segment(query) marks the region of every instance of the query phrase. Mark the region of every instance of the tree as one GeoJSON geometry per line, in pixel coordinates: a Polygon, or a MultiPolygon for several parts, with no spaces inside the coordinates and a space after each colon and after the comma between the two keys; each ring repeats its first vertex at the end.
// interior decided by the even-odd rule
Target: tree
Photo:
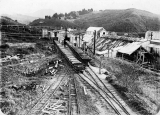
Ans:
{"type": "Polygon", "coordinates": [[[93,9],[91,7],[91,12],[93,12],[93,9]]]}
{"type": "Polygon", "coordinates": [[[56,18],[58,18],[58,14],[56,13],[54,14],[53,14],[52,18],[58,19],[56,18]]]}
{"type": "Polygon", "coordinates": [[[60,12],[59,17],[64,17],[64,15],[65,14],[61,13],[60,12]]]}
{"type": "Polygon", "coordinates": [[[65,13],[65,17],[69,16],[67,15],[69,14],[65,13]]]}

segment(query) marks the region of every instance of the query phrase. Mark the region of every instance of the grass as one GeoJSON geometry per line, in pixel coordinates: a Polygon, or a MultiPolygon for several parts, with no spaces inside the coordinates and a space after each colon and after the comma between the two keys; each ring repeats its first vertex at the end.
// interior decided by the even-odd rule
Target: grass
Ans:
{"type": "Polygon", "coordinates": [[[112,75],[116,77],[116,80],[119,82],[114,82],[113,85],[118,91],[121,95],[124,100],[126,100],[127,103],[137,111],[139,111],[140,114],[145,115],[155,114],[156,112],[157,107],[160,103],[160,82],[159,74],[142,68],[135,64],[130,63],[126,61],[118,59],[105,58],[103,62],[103,67],[107,69],[112,75]]]}
{"type": "MultiPolygon", "coordinates": [[[[45,72],[39,72],[42,70],[46,67],[47,63],[54,58],[53,53],[50,47],[51,45],[46,41],[39,41],[38,40],[39,44],[38,46],[37,43],[18,43],[20,42],[9,43],[9,47],[5,48],[7,47],[2,46],[1,49],[3,48],[4,57],[8,55],[12,55],[23,54],[22,60],[27,63],[13,66],[3,67],[1,69],[1,81],[0,85],[1,89],[0,94],[1,98],[0,99],[0,107],[3,113],[8,113],[8,115],[17,115],[19,112],[22,113],[27,109],[31,107],[38,98],[44,93],[43,91],[49,84],[46,83],[49,78],[49,76],[44,76],[43,73],[45,72]],[[29,77],[23,74],[23,73],[27,72],[26,71],[30,73],[34,73],[36,74],[29,77]],[[36,89],[32,88],[30,84],[35,83],[36,81],[36,89]],[[32,60],[37,60],[37,61],[33,63],[28,62],[32,60]],[[11,86],[18,87],[18,91],[17,89],[11,86]]],[[[13,59],[9,61],[13,62],[13,59]]]]}
{"type": "Polygon", "coordinates": [[[80,18],[75,20],[74,23],[75,23],[81,27],[86,28],[90,27],[88,26],[104,27],[107,31],[124,32],[143,32],[147,31],[147,28],[151,30],[158,31],[160,27],[158,17],[159,16],[149,12],[136,9],[127,9],[125,10],[107,10],[97,13],[91,13],[84,15],[80,16],[80,18]]]}

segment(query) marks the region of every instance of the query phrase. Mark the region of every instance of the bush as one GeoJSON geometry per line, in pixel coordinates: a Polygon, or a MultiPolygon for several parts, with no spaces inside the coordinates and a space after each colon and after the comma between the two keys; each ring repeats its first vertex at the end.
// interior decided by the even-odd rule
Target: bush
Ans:
{"type": "Polygon", "coordinates": [[[3,49],[8,49],[9,47],[9,45],[7,44],[2,44],[1,46],[0,44],[0,48],[3,49]]]}

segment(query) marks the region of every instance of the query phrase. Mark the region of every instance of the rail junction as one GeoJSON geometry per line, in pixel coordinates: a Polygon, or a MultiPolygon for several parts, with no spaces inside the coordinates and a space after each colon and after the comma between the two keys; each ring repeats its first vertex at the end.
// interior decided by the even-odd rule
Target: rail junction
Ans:
{"type": "MultiPolygon", "coordinates": [[[[118,95],[118,94],[113,87],[109,84],[104,84],[104,83],[92,69],[91,70],[90,64],[84,63],[80,61],[77,59],[77,55],[74,54],[73,49],[71,49],[67,46],[65,46],[65,47],[55,40],[54,45],[57,50],[58,54],[67,62],[64,67],[61,73],[57,74],[56,77],[57,77],[57,81],[52,82],[52,83],[47,89],[44,93],[31,107],[27,109],[22,113],[19,114],[30,115],[42,115],[46,114],[47,115],[51,114],[56,115],[62,114],[66,115],[81,115],[82,113],[82,106],[80,100],[82,98],[80,93],[79,90],[79,83],[80,81],[83,85],[84,89],[84,94],[86,95],[88,90],[93,90],[106,105],[109,105],[112,110],[118,115],[136,115],[126,104],[118,95]]],[[[87,58],[82,58],[85,59],[87,58]]],[[[88,62],[90,61],[89,59],[88,62]]]]}
{"type": "MultiPolygon", "coordinates": [[[[126,104],[118,95],[116,91],[114,89],[110,84],[104,84],[103,82],[89,66],[89,64],[85,64],[85,66],[83,62],[76,61],[79,60],[76,58],[78,53],[74,53],[77,51],[73,51],[74,49],[73,47],[71,50],[71,45],[69,49],[69,47],[65,47],[61,45],[61,44],[56,41],[54,41],[54,43],[58,52],[60,52],[66,59],[69,64],[76,72],[76,76],[73,76],[75,77],[71,79],[76,79],[78,76],[82,82],[86,82],[85,84],[89,85],[90,87],[91,88],[92,88],[99,94],[101,98],[103,98],[106,103],[108,103],[115,112],[118,115],[136,115],[126,104]],[[79,64],[79,66],[75,65],[78,64],[79,64]],[[80,64],[81,62],[82,64],[82,65],[80,64]],[[86,67],[83,67],[84,66],[86,67]],[[80,71],[77,71],[78,70],[80,71]]],[[[80,108],[76,107],[78,108],[78,114],[80,114],[80,108]]],[[[77,99],[78,101],[78,96],[77,99]]]]}
{"type": "MultiPolygon", "coordinates": [[[[105,103],[110,106],[115,113],[115,114],[120,115],[136,115],[127,105],[120,97],[118,93],[116,91],[109,83],[105,84],[91,68],[89,63],[91,59],[88,55],[84,55],[83,51],[77,48],[72,46],[68,41],[66,46],[65,46],[61,44],[57,41],[53,39],[53,44],[54,46],[61,58],[65,59],[66,63],[61,73],[57,74],[57,81],[53,81],[51,85],[47,88],[43,95],[30,107],[26,109],[23,113],[19,113],[19,114],[28,115],[45,115],[50,114],[57,115],[61,114],[68,115],[81,115],[82,113],[82,106],[80,102],[80,96],[78,82],[81,82],[84,86],[84,93],[87,94],[87,90],[94,90],[94,91],[104,102],[105,103]]],[[[5,33],[5,35],[10,36],[20,36],[25,35],[22,33],[17,33],[19,34],[11,33],[5,33]]],[[[15,29],[15,28],[19,30],[20,28],[12,26],[8,27],[7,25],[6,29],[15,29]]],[[[98,59],[95,60],[99,63],[98,59]]],[[[23,25],[22,28],[24,28],[23,25]]]]}

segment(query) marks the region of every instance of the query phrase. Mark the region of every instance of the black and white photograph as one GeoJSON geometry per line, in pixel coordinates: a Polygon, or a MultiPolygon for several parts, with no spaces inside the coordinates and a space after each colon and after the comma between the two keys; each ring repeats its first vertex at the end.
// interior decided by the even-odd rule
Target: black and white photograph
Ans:
{"type": "Polygon", "coordinates": [[[160,115],[160,0],[0,0],[0,89],[0,115],[160,115]]]}

